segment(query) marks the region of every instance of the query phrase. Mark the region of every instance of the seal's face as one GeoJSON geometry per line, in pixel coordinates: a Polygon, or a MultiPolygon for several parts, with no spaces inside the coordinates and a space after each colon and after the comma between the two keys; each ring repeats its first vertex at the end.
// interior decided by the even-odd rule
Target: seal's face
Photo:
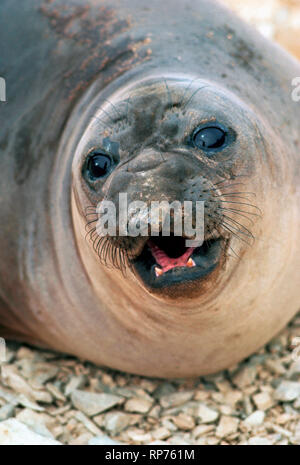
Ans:
{"type": "Polygon", "coordinates": [[[74,162],[74,182],[76,186],[76,202],[79,210],[87,219],[87,229],[93,248],[102,261],[122,270],[129,268],[147,290],[163,298],[193,297],[215,288],[229,256],[229,249],[234,254],[242,253],[242,244],[253,239],[249,225],[258,212],[248,189],[257,158],[256,128],[251,111],[232,95],[210,83],[196,79],[152,78],[141,82],[112,95],[110,99],[101,102],[101,109],[92,119],[79,144],[74,162]],[[115,207],[117,225],[112,235],[99,236],[97,205],[104,201],[111,201],[115,207]],[[150,207],[154,203],[165,202],[153,224],[150,207]],[[184,223],[187,217],[192,228],[178,232],[176,224],[177,214],[184,223]],[[191,243],[187,242],[196,238],[199,227],[203,228],[203,241],[191,243]],[[197,218],[199,202],[203,207],[204,219],[200,225],[197,218]],[[169,207],[169,231],[164,231],[166,211],[169,207]],[[191,211],[187,211],[186,201],[190,201],[191,211]],[[126,204],[120,204],[126,195],[126,204]],[[127,209],[126,220],[122,217],[127,209]],[[145,205],[150,208],[145,213],[145,205]],[[124,225],[127,232],[124,236],[124,225]],[[175,215],[174,203],[177,208],[175,215]]]}

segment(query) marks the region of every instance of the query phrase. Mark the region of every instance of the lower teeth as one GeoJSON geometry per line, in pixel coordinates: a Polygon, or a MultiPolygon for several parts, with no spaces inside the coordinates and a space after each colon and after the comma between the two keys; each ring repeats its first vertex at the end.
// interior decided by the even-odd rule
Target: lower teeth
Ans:
{"type": "MultiPolygon", "coordinates": [[[[191,268],[191,267],[195,267],[196,265],[195,261],[190,257],[187,262],[185,266],[191,268]]],[[[155,267],[155,271],[156,277],[162,276],[165,272],[160,268],[156,266],[155,267]]],[[[175,266],[174,268],[176,268],[175,266]]]]}

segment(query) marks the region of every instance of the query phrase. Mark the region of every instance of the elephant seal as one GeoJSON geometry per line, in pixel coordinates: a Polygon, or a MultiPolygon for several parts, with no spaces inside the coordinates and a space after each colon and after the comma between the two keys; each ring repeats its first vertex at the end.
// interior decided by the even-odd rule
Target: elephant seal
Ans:
{"type": "Polygon", "coordinates": [[[214,372],[234,364],[264,344],[287,323],[299,308],[299,259],[300,255],[299,160],[300,106],[291,99],[291,80],[300,74],[299,63],[277,46],[270,43],[224,8],[214,2],[202,0],[176,2],[152,0],[151,5],[143,0],[117,1],[77,0],[29,0],[21,4],[16,0],[2,0],[0,9],[1,51],[1,74],[7,81],[7,102],[1,104],[0,211],[1,224],[0,301],[0,335],[63,351],[117,369],[144,375],[163,377],[193,376],[214,372]],[[204,202],[204,241],[201,246],[186,248],[187,236],[176,236],[172,228],[170,237],[163,236],[158,222],[158,235],[148,236],[99,235],[97,225],[99,219],[98,204],[105,200],[120,205],[119,193],[127,194],[129,201],[179,201],[204,202]]]}

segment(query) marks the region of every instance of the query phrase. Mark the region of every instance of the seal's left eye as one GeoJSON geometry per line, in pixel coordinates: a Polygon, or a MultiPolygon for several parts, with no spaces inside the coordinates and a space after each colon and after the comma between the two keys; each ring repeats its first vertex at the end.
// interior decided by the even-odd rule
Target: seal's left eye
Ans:
{"type": "Polygon", "coordinates": [[[193,142],[194,146],[200,149],[206,151],[219,149],[220,151],[226,143],[226,137],[227,133],[219,127],[215,126],[203,127],[205,128],[197,129],[194,133],[193,138],[193,142]]]}
{"type": "Polygon", "coordinates": [[[103,177],[107,175],[110,170],[112,163],[111,159],[108,155],[100,153],[95,153],[89,157],[87,165],[87,170],[89,175],[91,179],[95,180],[103,177]]]}

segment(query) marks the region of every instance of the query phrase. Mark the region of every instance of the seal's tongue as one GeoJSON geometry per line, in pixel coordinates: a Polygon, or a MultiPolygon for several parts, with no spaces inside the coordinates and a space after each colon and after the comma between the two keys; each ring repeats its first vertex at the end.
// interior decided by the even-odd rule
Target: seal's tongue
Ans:
{"type": "Polygon", "coordinates": [[[169,257],[163,250],[150,240],[149,239],[148,244],[153,256],[158,264],[161,268],[156,267],[155,270],[157,277],[168,271],[176,267],[191,267],[196,266],[194,261],[191,257],[195,247],[186,248],[185,252],[181,256],[174,258],[169,257]]]}

